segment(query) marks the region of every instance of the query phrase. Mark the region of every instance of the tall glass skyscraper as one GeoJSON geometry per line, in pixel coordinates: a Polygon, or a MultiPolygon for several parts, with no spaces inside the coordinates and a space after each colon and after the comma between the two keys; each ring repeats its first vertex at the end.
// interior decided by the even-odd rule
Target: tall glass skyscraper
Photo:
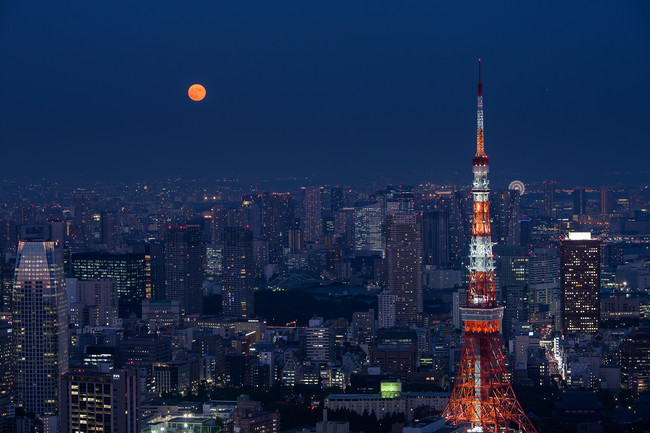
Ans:
{"type": "Polygon", "coordinates": [[[237,227],[226,227],[224,233],[223,262],[223,278],[222,297],[223,315],[247,319],[252,318],[254,313],[253,268],[254,264],[253,259],[252,234],[250,230],[237,227]]]}
{"type": "Polygon", "coordinates": [[[55,256],[55,242],[26,242],[20,241],[18,247],[13,294],[13,329],[15,349],[15,407],[22,407],[27,412],[33,412],[44,417],[56,416],[58,412],[60,381],[61,375],[68,370],[67,306],[65,291],[65,283],[62,263],[57,263],[55,256]]]}

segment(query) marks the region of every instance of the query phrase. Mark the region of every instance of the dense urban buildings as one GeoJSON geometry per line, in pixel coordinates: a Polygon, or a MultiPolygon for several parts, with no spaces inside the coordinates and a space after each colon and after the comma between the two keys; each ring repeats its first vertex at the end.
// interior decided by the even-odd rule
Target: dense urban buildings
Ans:
{"type": "Polygon", "coordinates": [[[182,431],[191,427],[218,433],[234,424],[235,397],[250,394],[253,412],[237,421],[240,429],[271,430],[298,422],[297,413],[308,414],[315,425],[328,407],[328,429],[347,417],[355,427],[354,416],[389,428],[401,419],[414,422],[427,414],[440,416],[456,383],[476,376],[461,369],[468,323],[467,306],[476,295],[476,269],[493,269],[494,277],[485,279],[494,309],[503,311],[499,337],[505,371],[525,413],[535,406],[526,390],[549,400],[555,409],[539,409],[531,420],[540,431],[555,422],[569,429],[576,399],[564,393],[584,392],[616,396],[611,410],[591,409],[594,419],[613,421],[625,407],[642,423],[643,398],[649,384],[647,318],[650,311],[649,224],[647,191],[610,186],[606,189],[583,186],[584,214],[574,214],[574,185],[541,180],[516,190],[473,191],[497,204],[489,225],[499,232],[487,256],[473,233],[486,233],[487,217],[472,223],[473,209],[487,211],[486,202],[473,203],[473,192],[464,187],[432,184],[388,186],[316,186],[313,198],[299,183],[258,192],[253,186],[234,187],[228,183],[189,188],[172,181],[125,194],[118,186],[89,185],[93,193],[78,201],[79,209],[89,209],[90,219],[85,229],[92,241],[76,245],[72,212],[58,212],[59,207],[75,207],[72,189],[39,199],[48,205],[27,207],[6,191],[6,200],[15,205],[0,210],[0,243],[3,250],[0,325],[0,432],[25,428],[62,431],[75,423],[105,430],[119,422],[137,423],[136,431],[182,431]],[[124,401],[139,408],[126,414],[107,399],[123,371],[137,378],[137,400],[124,401]],[[57,285],[66,295],[33,297],[33,292],[57,285]],[[321,222],[318,238],[304,239],[304,230],[321,222]],[[123,193],[123,210],[116,209],[109,198],[123,193]],[[389,391],[397,382],[418,392],[389,391]],[[29,387],[28,383],[58,382],[60,386],[29,387]],[[53,406],[29,409],[29,399],[53,406]],[[295,396],[304,390],[317,397],[301,400],[295,396]],[[103,395],[107,402],[99,407],[97,395],[103,395]],[[73,405],[77,395],[87,404],[73,405]],[[35,271],[49,279],[33,278],[35,271]],[[559,421],[553,410],[566,416],[559,421]]]}
{"type": "MultiPolygon", "coordinates": [[[[258,188],[226,182],[192,187],[171,181],[121,190],[122,186],[89,185],[83,197],[61,186],[55,194],[33,198],[44,205],[24,206],[22,199],[36,193],[24,188],[15,196],[0,184],[0,192],[11,206],[0,208],[0,244],[3,254],[0,288],[0,431],[66,429],[73,425],[122,431],[117,422],[136,423],[135,431],[182,431],[192,428],[218,433],[235,426],[257,432],[296,427],[302,413],[314,426],[328,409],[327,429],[346,419],[356,429],[356,416],[377,431],[388,432],[395,423],[442,415],[447,403],[455,404],[454,384],[476,384],[477,370],[465,369],[469,336],[476,341],[489,314],[504,314],[489,347],[520,401],[524,414],[537,404],[529,397],[541,395],[554,407],[537,409],[531,421],[539,432],[556,423],[558,429],[616,421],[625,409],[635,424],[643,422],[644,395],[649,388],[647,319],[650,313],[649,193],[639,188],[580,186],[542,179],[511,190],[444,185],[320,185],[302,189],[302,182],[258,188]],[[138,407],[124,413],[114,396],[123,371],[138,384],[123,404],[138,407]],[[606,411],[578,392],[617,397],[606,411]],[[571,413],[580,401],[588,402],[592,419],[573,420],[571,413]],[[487,307],[467,318],[477,299],[487,307]],[[91,216],[74,222],[73,208],[91,216]],[[486,244],[488,222],[496,237],[486,244]],[[232,415],[237,405],[251,416],[232,415]],[[579,204],[585,213],[573,213],[577,195],[579,204]],[[396,383],[417,392],[398,392],[396,383]],[[297,394],[305,392],[315,397],[301,400],[297,394]],[[118,208],[111,197],[124,196],[118,208]],[[59,287],[45,297],[46,287],[59,287]],[[486,215],[472,221],[474,212],[486,215]]],[[[477,348],[469,360],[486,359],[477,348]]],[[[478,164],[479,186],[486,166],[478,164]]]]}

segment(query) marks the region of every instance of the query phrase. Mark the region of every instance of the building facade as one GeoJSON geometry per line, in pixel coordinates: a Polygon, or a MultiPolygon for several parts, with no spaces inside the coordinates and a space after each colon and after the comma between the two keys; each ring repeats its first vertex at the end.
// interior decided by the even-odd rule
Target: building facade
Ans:
{"type": "Polygon", "coordinates": [[[562,240],[560,253],[561,269],[562,315],[562,330],[568,334],[594,333],[598,331],[600,315],[600,240],[591,238],[591,234],[587,232],[575,232],[569,234],[567,238],[562,240]]]}
{"type": "Polygon", "coordinates": [[[115,370],[111,372],[81,371],[75,371],[64,374],[61,380],[61,412],[60,419],[63,432],[139,433],[140,429],[138,417],[138,379],[136,370],[115,370]]]}
{"type": "Polygon", "coordinates": [[[224,232],[223,264],[222,297],[223,315],[244,318],[252,318],[254,313],[254,293],[253,289],[254,277],[253,242],[252,231],[237,227],[225,227],[224,232]]]}
{"type": "Polygon", "coordinates": [[[178,300],[180,305],[182,315],[202,314],[203,301],[202,290],[203,278],[203,257],[200,231],[198,227],[192,226],[181,226],[167,231],[165,235],[166,298],[173,301],[178,300]]]}
{"type": "Polygon", "coordinates": [[[421,218],[415,214],[396,214],[387,216],[386,223],[386,284],[387,290],[396,296],[396,321],[408,324],[414,324],[417,318],[417,314],[422,312],[423,308],[422,246],[421,223],[421,218]]]}
{"type": "Polygon", "coordinates": [[[59,401],[60,377],[68,368],[68,320],[64,278],[62,264],[55,262],[54,242],[19,242],[13,293],[13,334],[15,349],[15,407],[22,407],[27,412],[32,412],[47,417],[59,415],[59,401]]]}

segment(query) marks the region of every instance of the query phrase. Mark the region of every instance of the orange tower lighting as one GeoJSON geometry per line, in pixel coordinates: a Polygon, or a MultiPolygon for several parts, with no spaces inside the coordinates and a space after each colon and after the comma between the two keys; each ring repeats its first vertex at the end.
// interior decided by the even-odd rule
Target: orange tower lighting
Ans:
{"type": "Polygon", "coordinates": [[[477,109],[477,151],[473,161],[473,201],[472,238],[470,244],[470,277],[466,308],[460,308],[461,318],[464,322],[464,335],[461,359],[455,385],[443,415],[452,424],[465,427],[466,431],[492,433],[513,431],[531,433],[536,431],[517,400],[507,375],[500,332],[500,321],[503,316],[503,307],[497,306],[492,249],[489,204],[488,157],[484,152],[483,100],[479,58],[479,75],[477,109]]]}

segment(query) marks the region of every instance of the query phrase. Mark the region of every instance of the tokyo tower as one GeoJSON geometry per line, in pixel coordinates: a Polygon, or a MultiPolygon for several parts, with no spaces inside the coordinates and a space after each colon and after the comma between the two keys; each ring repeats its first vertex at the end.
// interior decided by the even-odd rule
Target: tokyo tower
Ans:
{"type": "Polygon", "coordinates": [[[488,158],[484,150],[483,101],[479,58],[479,73],[477,111],[477,150],[473,162],[473,201],[472,238],[470,244],[470,273],[466,307],[460,308],[461,317],[464,322],[464,335],[461,358],[456,382],[449,401],[443,413],[446,420],[452,424],[465,427],[467,432],[536,432],[515,396],[507,375],[500,332],[500,321],[503,316],[503,307],[497,306],[492,249],[489,204],[488,158]]]}

